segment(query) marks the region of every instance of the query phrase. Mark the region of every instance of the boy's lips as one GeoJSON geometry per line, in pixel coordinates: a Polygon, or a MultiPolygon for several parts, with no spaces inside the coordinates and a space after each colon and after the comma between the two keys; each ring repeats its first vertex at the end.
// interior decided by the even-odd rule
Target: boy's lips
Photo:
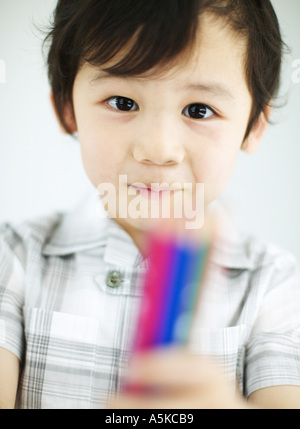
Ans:
{"type": "Polygon", "coordinates": [[[128,187],[131,188],[139,192],[141,196],[158,198],[169,195],[171,194],[169,193],[173,193],[182,189],[181,185],[177,184],[167,185],[169,184],[164,183],[161,185],[157,184],[159,183],[146,184],[135,182],[128,187]]]}
{"type": "Polygon", "coordinates": [[[173,191],[181,189],[181,186],[169,185],[165,184],[163,185],[159,185],[155,183],[151,184],[145,184],[137,183],[133,183],[131,186],[138,188],[148,189],[155,192],[166,191],[173,191]]]}

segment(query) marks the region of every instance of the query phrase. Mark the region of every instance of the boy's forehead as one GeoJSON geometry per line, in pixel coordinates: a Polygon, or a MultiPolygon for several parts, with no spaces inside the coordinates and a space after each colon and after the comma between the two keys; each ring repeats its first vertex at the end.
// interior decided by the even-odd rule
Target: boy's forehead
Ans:
{"type": "Polygon", "coordinates": [[[95,69],[89,72],[89,76],[88,80],[90,85],[95,87],[109,81],[114,82],[124,81],[130,84],[137,81],[141,82],[154,81],[160,81],[164,83],[174,81],[174,84],[179,83],[181,85],[176,87],[178,91],[197,91],[217,96],[221,98],[233,101],[235,100],[235,94],[230,86],[211,79],[201,79],[198,72],[198,74],[189,76],[189,79],[185,79],[178,77],[179,71],[171,70],[166,72],[158,77],[155,75],[130,77],[114,76],[100,69],[95,69]]]}

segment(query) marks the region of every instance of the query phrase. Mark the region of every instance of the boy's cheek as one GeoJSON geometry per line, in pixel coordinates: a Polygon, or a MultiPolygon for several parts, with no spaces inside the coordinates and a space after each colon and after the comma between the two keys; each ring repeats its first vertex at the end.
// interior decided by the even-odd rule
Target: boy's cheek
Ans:
{"type": "Polygon", "coordinates": [[[86,132],[79,130],[79,137],[81,156],[83,164],[87,172],[92,172],[93,176],[97,178],[99,174],[104,177],[108,175],[111,176],[114,171],[116,171],[120,155],[119,151],[115,148],[111,137],[110,139],[100,130],[91,128],[86,132]]]}
{"type": "MultiPolygon", "coordinates": [[[[206,203],[209,203],[216,199],[225,189],[233,173],[236,161],[237,154],[233,154],[230,156],[228,156],[228,152],[221,152],[217,153],[215,150],[215,154],[204,159],[205,163],[201,162],[201,163],[196,172],[196,183],[204,183],[204,191],[205,199],[206,203]]],[[[195,165],[195,170],[197,167],[195,165]]]]}

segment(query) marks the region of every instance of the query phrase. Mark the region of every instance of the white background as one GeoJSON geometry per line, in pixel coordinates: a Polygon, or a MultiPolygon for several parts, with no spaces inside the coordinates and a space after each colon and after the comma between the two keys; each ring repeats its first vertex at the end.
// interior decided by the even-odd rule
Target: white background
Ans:
{"type": "MultiPolygon", "coordinates": [[[[43,36],[36,28],[35,24],[40,28],[46,28],[57,0],[0,0],[0,62],[6,66],[6,82],[2,84],[0,79],[0,223],[7,222],[18,223],[26,219],[56,211],[63,211],[72,208],[87,189],[92,189],[81,164],[79,144],[70,137],[61,134],[49,101],[49,90],[44,59],[41,54],[41,47],[43,36]]],[[[285,57],[282,94],[288,97],[287,105],[278,111],[274,117],[276,124],[269,127],[261,147],[257,154],[251,156],[241,153],[234,174],[223,197],[235,208],[241,227],[281,246],[293,252],[300,259],[300,204],[299,200],[300,170],[300,85],[292,82],[292,75],[295,70],[292,66],[293,60],[300,59],[300,0],[273,0],[281,25],[285,40],[291,49],[291,53],[285,57]]]]}

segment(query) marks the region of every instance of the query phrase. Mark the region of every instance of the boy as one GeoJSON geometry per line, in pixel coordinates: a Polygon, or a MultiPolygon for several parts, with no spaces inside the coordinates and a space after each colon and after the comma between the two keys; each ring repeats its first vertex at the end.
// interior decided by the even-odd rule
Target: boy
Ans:
{"type": "Polygon", "coordinates": [[[228,228],[212,260],[212,280],[202,293],[188,349],[157,350],[134,357],[126,380],[148,387],[141,393],[123,392],[113,399],[120,390],[130,355],[129,343],[134,335],[134,315],[140,296],[139,283],[134,280],[148,267],[144,245],[144,233],[158,204],[166,200],[173,210],[183,199],[194,211],[198,184],[205,184],[204,203],[206,211],[222,192],[230,177],[240,148],[250,154],[258,147],[267,124],[271,103],[279,84],[282,44],[278,22],[269,0],[146,0],[58,0],[53,28],[48,37],[51,42],[48,59],[52,103],[63,130],[71,134],[77,133],[85,170],[94,187],[102,189],[102,184],[112,185],[116,192],[105,195],[106,204],[97,207],[94,195],[69,214],[56,214],[15,227],[3,224],[0,245],[0,403],[2,407],[33,408],[98,408],[107,406],[125,408],[236,408],[259,407],[287,408],[300,406],[299,340],[300,292],[300,274],[293,257],[276,248],[249,237],[241,237],[228,228]],[[141,210],[140,216],[133,210],[138,193],[141,210]]]}

